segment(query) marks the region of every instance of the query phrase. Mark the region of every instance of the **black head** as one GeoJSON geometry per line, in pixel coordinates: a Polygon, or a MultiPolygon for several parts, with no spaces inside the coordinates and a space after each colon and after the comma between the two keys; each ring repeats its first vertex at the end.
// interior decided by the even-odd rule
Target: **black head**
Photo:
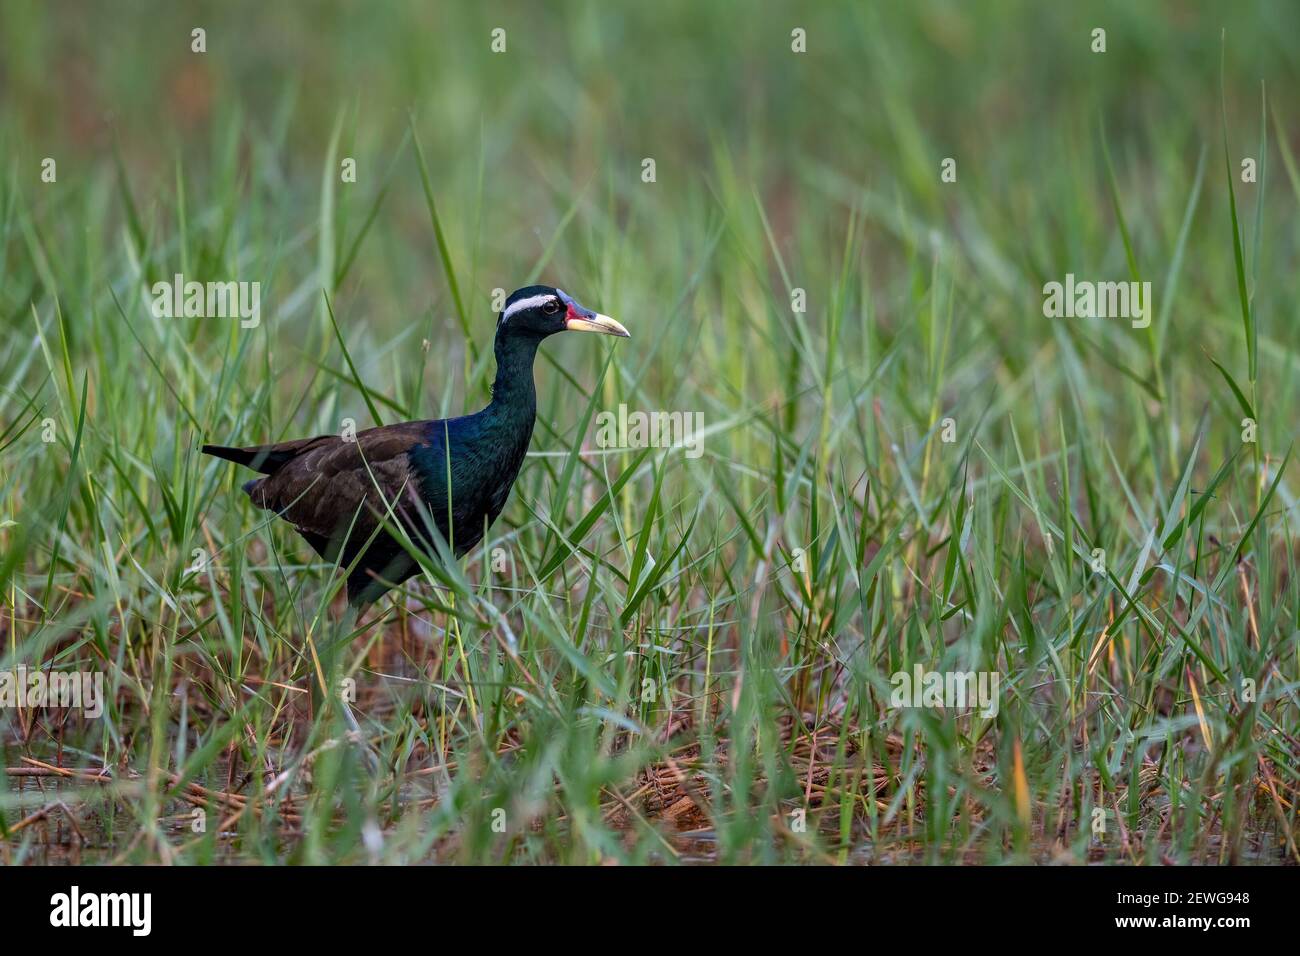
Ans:
{"type": "Polygon", "coordinates": [[[529,286],[515,291],[508,297],[498,320],[498,335],[518,335],[542,338],[561,331],[585,331],[629,337],[627,330],[613,319],[586,309],[561,290],[546,286],[529,286]]]}

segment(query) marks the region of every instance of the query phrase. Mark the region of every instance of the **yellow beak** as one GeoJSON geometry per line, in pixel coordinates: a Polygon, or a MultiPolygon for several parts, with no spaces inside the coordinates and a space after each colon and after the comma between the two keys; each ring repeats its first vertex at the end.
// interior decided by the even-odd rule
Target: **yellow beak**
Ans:
{"type": "Polygon", "coordinates": [[[625,327],[611,317],[596,313],[589,313],[585,315],[577,315],[572,309],[565,323],[566,330],[575,331],[593,332],[629,338],[630,334],[625,327]]]}

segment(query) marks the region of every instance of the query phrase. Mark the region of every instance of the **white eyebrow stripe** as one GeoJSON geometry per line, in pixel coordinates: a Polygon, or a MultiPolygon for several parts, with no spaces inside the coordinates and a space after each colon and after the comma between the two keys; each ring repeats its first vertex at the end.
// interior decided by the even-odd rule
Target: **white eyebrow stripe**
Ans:
{"type": "Polygon", "coordinates": [[[508,321],[509,318],[518,311],[529,309],[543,304],[548,301],[555,301],[557,297],[549,293],[534,296],[518,300],[511,304],[505,311],[502,318],[502,322],[508,321]]]}

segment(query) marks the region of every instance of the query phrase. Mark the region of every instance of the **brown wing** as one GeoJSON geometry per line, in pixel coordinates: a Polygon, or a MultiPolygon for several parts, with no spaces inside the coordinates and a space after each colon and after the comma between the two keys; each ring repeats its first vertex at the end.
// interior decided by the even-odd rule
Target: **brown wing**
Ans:
{"type": "Polygon", "coordinates": [[[411,519],[415,512],[413,503],[418,492],[408,456],[412,448],[425,441],[426,423],[412,422],[364,430],[349,442],[337,436],[323,436],[259,448],[269,462],[282,453],[285,458],[272,474],[244,485],[254,504],[273,511],[290,521],[320,551],[320,541],[336,541],[352,526],[352,541],[364,542],[386,514],[385,500],[399,518],[411,519]]]}

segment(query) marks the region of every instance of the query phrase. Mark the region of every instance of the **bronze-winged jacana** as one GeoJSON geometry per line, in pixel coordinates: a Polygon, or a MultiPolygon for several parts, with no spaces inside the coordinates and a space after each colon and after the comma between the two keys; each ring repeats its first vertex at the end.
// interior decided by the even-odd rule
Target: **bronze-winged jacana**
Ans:
{"type": "Polygon", "coordinates": [[[203,445],[202,452],[244,465],[265,475],[242,486],[255,505],[284,517],[321,557],[351,569],[347,579],[348,603],[358,607],[371,603],[418,571],[418,564],[384,525],[399,524],[412,543],[432,556],[436,553],[428,530],[433,526],[458,557],[475,546],[502,510],[528,449],[537,411],[533,364],[541,340],[560,331],[586,331],[628,337],[628,331],[615,320],[588,310],[557,288],[529,285],[510,294],[498,318],[494,352],[498,368],[489,405],[474,414],[451,419],[406,422],[367,429],[349,438],[329,435],[245,448],[203,445]]]}

